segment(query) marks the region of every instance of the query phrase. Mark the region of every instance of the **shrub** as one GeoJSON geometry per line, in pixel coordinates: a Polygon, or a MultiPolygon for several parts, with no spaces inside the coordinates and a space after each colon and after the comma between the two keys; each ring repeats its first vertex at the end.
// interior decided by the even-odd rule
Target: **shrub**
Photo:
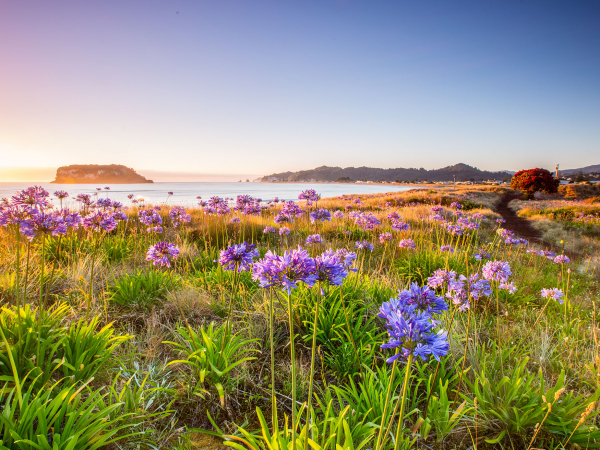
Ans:
{"type": "Polygon", "coordinates": [[[535,168],[537,169],[522,170],[516,173],[511,180],[511,188],[520,191],[528,197],[532,197],[535,192],[544,192],[549,194],[556,193],[560,184],[559,180],[555,179],[550,172],[544,169],[535,168]]]}

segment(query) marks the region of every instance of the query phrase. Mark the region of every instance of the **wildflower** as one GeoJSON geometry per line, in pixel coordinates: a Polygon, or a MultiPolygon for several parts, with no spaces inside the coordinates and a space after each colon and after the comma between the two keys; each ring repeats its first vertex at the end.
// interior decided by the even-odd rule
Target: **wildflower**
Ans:
{"type": "Polygon", "coordinates": [[[454,305],[458,306],[460,311],[464,311],[470,308],[470,300],[472,299],[476,300],[484,296],[488,296],[492,294],[492,291],[489,283],[487,280],[479,279],[479,274],[473,274],[468,278],[461,274],[457,279],[448,280],[448,290],[446,297],[452,300],[454,305]]]}
{"type": "Polygon", "coordinates": [[[408,358],[409,355],[419,356],[422,360],[426,360],[430,355],[439,361],[441,357],[446,355],[449,349],[447,337],[447,333],[443,331],[435,332],[433,330],[434,325],[430,316],[426,313],[400,313],[392,310],[387,317],[387,322],[386,327],[390,336],[389,342],[381,346],[382,349],[395,348],[399,349],[397,354],[387,359],[387,363],[391,363],[400,357],[408,358]]]}
{"type": "Polygon", "coordinates": [[[104,230],[108,232],[113,231],[117,226],[117,221],[113,218],[111,213],[99,211],[93,213],[86,216],[83,220],[83,227],[90,230],[98,232],[104,230]]]}
{"type": "MultiPolygon", "coordinates": [[[[169,215],[173,223],[173,227],[178,227],[181,223],[190,222],[192,217],[186,212],[185,208],[179,206],[175,206],[170,210],[169,215]]],[[[169,194],[172,195],[172,193],[169,194]]]]}
{"type": "Polygon", "coordinates": [[[14,205],[21,206],[26,206],[32,208],[39,209],[43,209],[50,206],[50,203],[48,199],[49,193],[43,188],[39,186],[33,186],[19,192],[12,197],[12,201],[14,205]]]}
{"type": "Polygon", "coordinates": [[[358,213],[353,216],[356,225],[366,230],[373,230],[376,226],[380,225],[380,221],[371,213],[356,212],[358,213]]]}
{"type": "Polygon", "coordinates": [[[110,190],[110,187],[107,186],[103,188],[106,190],[110,190]]]}
{"type": "Polygon", "coordinates": [[[518,290],[516,286],[515,287],[514,282],[510,282],[512,283],[500,283],[499,288],[500,289],[508,291],[510,294],[514,294],[518,290]]]}
{"type": "Polygon", "coordinates": [[[275,286],[282,287],[289,295],[292,289],[296,288],[298,282],[305,282],[309,287],[313,286],[317,278],[314,273],[315,267],[315,263],[305,250],[298,246],[298,250],[287,251],[282,255],[278,255],[270,251],[268,251],[263,259],[256,262],[253,266],[253,279],[259,281],[259,285],[264,288],[275,286]]]}
{"type": "Polygon", "coordinates": [[[447,271],[443,269],[438,269],[428,278],[427,285],[432,288],[444,287],[446,285],[452,280],[455,280],[457,273],[454,271],[447,271]]]}
{"type": "Polygon", "coordinates": [[[554,258],[554,262],[557,263],[562,264],[566,264],[570,263],[570,258],[565,255],[559,255],[554,258]]]}
{"type": "Polygon", "coordinates": [[[401,221],[396,221],[392,223],[392,229],[396,231],[408,231],[410,227],[409,224],[401,221]]]}
{"type": "Polygon", "coordinates": [[[275,216],[274,221],[277,224],[285,223],[289,223],[293,222],[293,219],[288,216],[284,214],[280,213],[275,216]]]}
{"type": "Polygon", "coordinates": [[[313,234],[315,235],[310,235],[307,237],[305,242],[310,246],[312,244],[318,243],[322,243],[323,242],[321,236],[318,234],[313,234]]]}
{"type": "Polygon", "coordinates": [[[333,215],[334,215],[334,217],[338,219],[342,219],[344,216],[344,215],[343,211],[339,210],[337,211],[335,211],[333,215]]]}
{"type": "Polygon", "coordinates": [[[314,189],[309,189],[304,191],[299,194],[298,199],[301,200],[305,200],[307,201],[307,205],[310,205],[312,201],[317,202],[321,197],[321,195],[317,193],[314,189]]]}
{"type": "Polygon", "coordinates": [[[230,222],[233,223],[240,223],[240,218],[238,217],[232,217],[230,222]]]}
{"type": "Polygon", "coordinates": [[[327,221],[331,221],[331,215],[329,211],[325,209],[316,209],[310,213],[310,219],[311,223],[314,223],[318,221],[322,222],[327,221]]]}
{"type": "Polygon", "coordinates": [[[243,243],[230,246],[226,249],[220,251],[220,255],[219,262],[225,271],[226,270],[241,272],[249,270],[255,258],[259,257],[259,253],[254,244],[249,244],[243,241],[243,243]]]}
{"type": "Polygon", "coordinates": [[[275,233],[275,228],[270,226],[266,226],[263,231],[264,234],[273,233],[275,233]]]}
{"type": "Polygon", "coordinates": [[[172,196],[175,194],[171,191],[169,191],[168,194],[168,196],[172,196]]]}
{"type": "Polygon", "coordinates": [[[355,252],[351,252],[344,248],[340,248],[335,251],[331,249],[328,250],[323,254],[328,255],[332,255],[337,257],[349,271],[357,271],[357,269],[353,269],[349,268],[355,263],[353,262],[357,259],[357,255],[355,252]]]}
{"type": "Polygon", "coordinates": [[[355,243],[355,247],[362,250],[368,249],[369,250],[372,252],[374,248],[373,244],[371,244],[368,240],[365,240],[361,241],[356,241],[355,243]]]}
{"type": "Polygon", "coordinates": [[[442,212],[444,208],[440,205],[436,205],[436,206],[431,207],[431,211],[435,213],[437,213],[442,212]]]}
{"type": "Polygon", "coordinates": [[[280,236],[287,235],[289,235],[291,230],[287,227],[281,227],[279,230],[279,232],[280,236]]]}
{"type": "Polygon", "coordinates": [[[138,215],[140,222],[148,226],[146,231],[150,233],[151,232],[162,233],[163,229],[161,225],[162,225],[162,219],[160,215],[153,209],[149,210],[142,210],[138,212],[138,215]]]}
{"type": "MultiPolygon", "coordinates": [[[[331,249],[314,259],[315,264],[314,273],[316,277],[315,281],[324,284],[334,286],[341,286],[348,273],[348,271],[343,263],[331,249]]],[[[321,294],[324,295],[323,289],[321,287],[321,294]]]]}
{"type": "Polygon", "coordinates": [[[121,211],[114,211],[112,214],[113,220],[114,218],[117,222],[122,221],[126,222],[128,219],[127,215],[121,211]]]}
{"type": "Polygon", "coordinates": [[[416,249],[416,243],[411,239],[402,239],[399,243],[398,247],[403,248],[412,249],[416,249]]]}
{"type": "Polygon", "coordinates": [[[292,201],[288,201],[283,204],[281,212],[282,215],[288,218],[290,222],[296,217],[302,216],[304,212],[301,207],[292,201]]]}
{"type": "Polygon", "coordinates": [[[541,296],[545,298],[549,298],[553,299],[557,301],[561,304],[563,304],[563,300],[564,294],[560,289],[556,288],[552,288],[548,289],[545,288],[541,290],[541,296]]]}
{"type": "Polygon", "coordinates": [[[506,220],[499,218],[495,220],[497,221],[496,222],[500,224],[502,223],[506,223],[506,220]]]}
{"type": "Polygon", "coordinates": [[[484,249],[480,249],[478,252],[473,255],[476,260],[480,261],[483,259],[487,259],[491,258],[491,253],[484,249]]]}
{"type": "Polygon", "coordinates": [[[484,214],[478,213],[473,213],[471,217],[475,219],[480,219],[478,220],[486,219],[486,216],[484,214]]]}
{"type": "Polygon", "coordinates": [[[383,244],[384,244],[389,241],[392,240],[393,237],[391,233],[387,232],[383,233],[382,232],[379,236],[380,243],[383,244]]]}
{"type": "Polygon", "coordinates": [[[452,202],[450,206],[452,208],[454,208],[458,210],[458,209],[462,209],[464,207],[458,202],[452,202]]]}
{"type": "Polygon", "coordinates": [[[54,192],[54,194],[57,198],[62,200],[63,199],[69,197],[69,193],[63,190],[59,190],[59,191],[54,192]]]}
{"type": "Polygon", "coordinates": [[[447,232],[453,235],[457,236],[461,236],[464,234],[464,230],[462,226],[458,224],[456,225],[450,223],[446,223],[445,226],[447,232]]]}
{"type": "Polygon", "coordinates": [[[393,211],[388,214],[387,218],[392,221],[392,222],[400,219],[400,218],[399,214],[395,211],[393,211]]]}
{"type": "Polygon", "coordinates": [[[434,291],[427,286],[420,287],[417,283],[412,283],[409,288],[401,291],[399,291],[398,299],[408,305],[415,306],[416,311],[429,313],[429,315],[436,314],[440,314],[448,309],[448,307],[443,298],[436,295],[434,291]]]}
{"type": "Polygon", "coordinates": [[[20,231],[27,239],[31,241],[39,234],[43,234],[55,236],[65,235],[67,231],[67,226],[60,214],[57,213],[47,214],[43,212],[39,212],[33,215],[28,219],[20,222],[20,231]]]}
{"type": "Polygon", "coordinates": [[[441,251],[444,252],[448,252],[452,253],[454,252],[454,248],[453,248],[449,245],[442,245],[440,248],[441,251]]]}
{"type": "Polygon", "coordinates": [[[69,229],[70,228],[75,229],[82,225],[83,221],[81,215],[77,212],[71,212],[67,209],[63,209],[58,212],[69,229]]]}
{"type": "Polygon", "coordinates": [[[512,272],[508,263],[502,261],[494,260],[495,261],[490,261],[485,264],[482,269],[482,274],[485,279],[489,281],[497,281],[503,283],[507,283],[508,279],[512,272]]]}
{"type": "Polygon", "coordinates": [[[153,265],[158,266],[163,266],[170,267],[170,261],[173,259],[177,259],[179,255],[179,249],[174,245],[170,243],[161,241],[154,245],[149,247],[146,257],[146,261],[153,261],[153,265]]]}
{"type": "Polygon", "coordinates": [[[442,222],[446,219],[441,215],[437,214],[433,214],[429,216],[429,220],[436,221],[440,221],[442,222]]]}
{"type": "Polygon", "coordinates": [[[132,200],[134,198],[134,194],[130,194],[126,197],[130,200],[132,200]]]}

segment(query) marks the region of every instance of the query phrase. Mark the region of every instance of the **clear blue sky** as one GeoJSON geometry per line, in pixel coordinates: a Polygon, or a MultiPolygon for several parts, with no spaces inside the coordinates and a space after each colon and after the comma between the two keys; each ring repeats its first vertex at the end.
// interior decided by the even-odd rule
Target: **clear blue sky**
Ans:
{"type": "Polygon", "coordinates": [[[437,168],[461,162],[492,170],[560,166],[570,168],[600,163],[600,1],[324,1],[209,1],[31,1],[0,1],[0,167],[51,167],[80,163],[121,163],[152,174],[182,171],[225,179],[312,168],[320,165],[437,168]]]}

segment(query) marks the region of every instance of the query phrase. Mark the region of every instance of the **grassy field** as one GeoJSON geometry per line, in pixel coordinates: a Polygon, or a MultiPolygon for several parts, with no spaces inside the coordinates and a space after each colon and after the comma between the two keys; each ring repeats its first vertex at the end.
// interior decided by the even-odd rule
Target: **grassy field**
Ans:
{"type": "MultiPolygon", "coordinates": [[[[600,372],[598,273],[578,246],[569,259],[558,250],[538,247],[510,233],[492,210],[506,190],[471,187],[455,191],[438,188],[398,193],[318,199],[309,191],[297,203],[258,203],[248,197],[208,200],[197,208],[186,210],[168,205],[123,205],[95,197],[80,198],[78,211],[52,210],[42,189],[31,188],[0,204],[0,295],[0,375],[2,379],[0,449],[211,449],[224,448],[341,450],[419,448],[444,449],[600,448],[599,410],[600,372]]],[[[512,203],[521,216],[548,222],[565,234],[578,229],[598,249],[598,203],[512,203]]]]}

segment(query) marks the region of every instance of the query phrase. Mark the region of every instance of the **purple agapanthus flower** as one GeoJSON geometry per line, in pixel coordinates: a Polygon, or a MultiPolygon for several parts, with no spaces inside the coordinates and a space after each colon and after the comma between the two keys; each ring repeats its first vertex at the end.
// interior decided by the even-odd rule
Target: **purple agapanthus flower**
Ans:
{"type": "Polygon", "coordinates": [[[307,205],[311,205],[312,202],[317,202],[321,197],[321,195],[317,193],[314,189],[309,189],[302,192],[298,195],[298,199],[301,200],[305,200],[307,201],[307,205]]]}
{"type": "Polygon", "coordinates": [[[169,216],[171,219],[174,227],[178,227],[180,224],[189,222],[191,221],[191,217],[182,206],[175,206],[169,211],[169,216]]]}
{"type": "Polygon", "coordinates": [[[63,190],[59,190],[59,191],[54,192],[54,196],[58,197],[57,198],[62,200],[63,199],[69,197],[69,193],[63,190]]]}
{"type": "Polygon", "coordinates": [[[417,312],[426,312],[430,315],[435,314],[440,314],[449,308],[443,298],[436,295],[435,291],[432,290],[427,286],[420,287],[417,283],[412,283],[410,287],[399,292],[397,299],[407,305],[415,307],[417,312]]]}
{"type": "Polygon", "coordinates": [[[456,280],[457,273],[454,271],[447,271],[443,269],[438,269],[429,277],[427,283],[429,287],[434,288],[446,287],[450,281],[456,280]]]}
{"type": "Polygon", "coordinates": [[[275,233],[276,231],[276,229],[275,228],[270,226],[266,226],[263,231],[264,234],[275,233]]]}
{"type": "Polygon", "coordinates": [[[304,212],[302,208],[299,205],[292,201],[286,201],[283,205],[281,210],[281,214],[291,220],[288,221],[293,221],[294,218],[302,216],[304,212]]]}
{"type": "Polygon", "coordinates": [[[355,252],[351,252],[344,248],[340,248],[335,251],[331,249],[328,250],[323,254],[337,257],[339,261],[341,261],[347,270],[351,271],[357,271],[357,269],[352,269],[351,267],[354,263],[357,258],[357,254],[355,252]]]}
{"type": "Polygon", "coordinates": [[[28,219],[20,222],[20,232],[31,242],[37,235],[49,235],[54,236],[65,235],[67,231],[67,225],[59,213],[45,213],[40,211],[36,214],[34,214],[28,219]]]}
{"type": "Polygon", "coordinates": [[[446,355],[449,349],[449,345],[446,332],[440,330],[437,334],[434,330],[434,324],[428,313],[408,312],[402,313],[395,311],[390,311],[387,317],[387,322],[386,327],[390,337],[389,342],[381,346],[382,349],[389,349],[396,348],[399,350],[397,354],[387,359],[387,363],[391,363],[400,357],[408,358],[411,354],[425,360],[430,356],[432,356],[439,361],[441,357],[446,355]]]}
{"type": "Polygon", "coordinates": [[[497,281],[501,283],[506,283],[512,272],[508,263],[497,260],[493,260],[495,261],[490,261],[485,264],[482,269],[482,274],[485,279],[489,281],[497,281]]]}
{"type": "Polygon", "coordinates": [[[449,245],[442,245],[440,248],[441,251],[443,252],[447,252],[454,253],[454,251],[455,251],[453,247],[449,245]]]}
{"type": "Polygon", "coordinates": [[[400,240],[398,247],[403,248],[412,249],[416,249],[416,243],[411,239],[404,239],[400,240]]]}
{"type": "MultiPolygon", "coordinates": [[[[314,272],[316,276],[316,281],[322,285],[341,286],[349,271],[346,269],[345,265],[331,249],[321,255],[314,258],[315,265],[314,272]]],[[[321,286],[321,294],[324,295],[323,290],[321,286]]]]}
{"type": "Polygon", "coordinates": [[[138,212],[138,216],[141,223],[149,227],[145,230],[148,232],[162,233],[163,230],[162,225],[162,219],[160,215],[153,208],[148,210],[142,210],[138,212]]]}
{"type": "Polygon", "coordinates": [[[89,230],[96,232],[104,231],[109,232],[113,230],[118,226],[117,222],[109,212],[96,211],[84,217],[83,222],[83,227],[89,230]]]}
{"type": "Polygon", "coordinates": [[[331,221],[331,214],[328,210],[324,209],[316,209],[310,213],[310,219],[311,223],[329,221],[331,221]]]}
{"type": "Polygon", "coordinates": [[[392,224],[392,229],[396,231],[408,231],[410,227],[410,225],[409,224],[402,221],[394,221],[392,224]]]}
{"type": "Polygon", "coordinates": [[[556,263],[562,264],[566,264],[570,263],[570,258],[565,255],[559,255],[555,257],[553,261],[556,263]]]}
{"type": "Polygon", "coordinates": [[[453,304],[457,306],[460,311],[466,311],[470,306],[470,300],[477,300],[484,296],[490,296],[492,293],[491,287],[488,281],[480,278],[480,274],[473,274],[468,278],[463,275],[459,275],[458,279],[453,278],[448,281],[448,292],[446,293],[446,297],[452,300],[453,304]]]}
{"type": "Polygon", "coordinates": [[[315,234],[313,235],[309,235],[306,239],[305,243],[310,246],[311,244],[322,243],[323,241],[320,235],[319,234],[315,234]]]}
{"type": "Polygon", "coordinates": [[[339,210],[338,210],[334,212],[333,216],[338,219],[341,219],[345,216],[344,215],[343,211],[339,210]]]}
{"type": "Polygon", "coordinates": [[[499,218],[495,220],[497,221],[496,222],[500,224],[505,223],[506,223],[506,220],[499,218]]]}
{"type": "Polygon", "coordinates": [[[491,258],[491,253],[484,249],[480,249],[478,252],[473,255],[476,260],[480,261],[484,259],[488,259],[491,258]]]}
{"type": "Polygon", "coordinates": [[[392,234],[388,232],[384,232],[379,235],[379,239],[381,244],[385,244],[387,242],[392,240],[393,238],[392,234]]]}
{"type": "Polygon", "coordinates": [[[227,249],[221,250],[220,255],[219,262],[223,267],[224,270],[237,271],[237,272],[248,271],[253,263],[254,259],[258,257],[259,253],[254,244],[249,244],[243,241],[243,243],[230,246],[227,249]]]}
{"type": "Polygon", "coordinates": [[[121,221],[125,222],[128,221],[128,218],[126,214],[121,211],[115,211],[112,213],[112,217],[118,222],[121,221]]]}
{"type": "Polygon", "coordinates": [[[146,261],[153,261],[154,266],[163,266],[170,267],[170,263],[172,259],[177,259],[179,255],[179,250],[176,246],[172,244],[167,242],[161,241],[154,245],[150,246],[146,256],[146,261]]]}
{"type": "Polygon", "coordinates": [[[230,221],[232,223],[240,223],[240,218],[238,217],[232,217],[230,221]]]}
{"type": "Polygon", "coordinates": [[[563,299],[564,295],[563,291],[557,288],[553,288],[547,289],[545,288],[541,290],[541,295],[545,298],[549,298],[553,299],[561,304],[563,304],[563,299]]]}
{"type": "Polygon", "coordinates": [[[276,286],[280,287],[290,295],[291,290],[296,288],[298,282],[305,282],[308,286],[312,287],[316,281],[315,268],[315,262],[306,251],[299,247],[299,249],[286,252],[282,255],[278,255],[270,251],[268,251],[263,259],[254,263],[253,268],[253,279],[259,281],[259,285],[264,288],[276,286]]]}
{"type": "Polygon", "coordinates": [[[514,294],[518,289],[514,284],[514,282],[509,282],[511,283],[506,282],[504,283],[500,283],[498,287],[500,289],[508,291],[510,294],[514,294]]]}
{"type": "Polygon", "coordinates": [[[372,252],[374,248],[374,245],[372,244],[367,240],[363,240],[361,241],[356,241],[355,243],[355,247],[361,250],[369,250],[372,252]]]}
{"type": "Polygon", "coordinates": [[[281,227],[279,230],[279,232],[280,236],[289,235],[291,230],[287,227],[281,227]]]}
{"type": "Polygon", "coordinates": [[[437,213],[442,212],[444,208],[440,205],[436,205],[436,206],[431,207],[431,211],[435,213],[437,213]]]}
{"type": "Polygon", "coordinates": [[[39,209],[43,209],[51,206],[49,200],[48,201],[49,193],[45,189],[39,186],[34,186],[18,192],[12,197],[12,204],[19,206],[25,206],[30,208],[39,209]]]}

